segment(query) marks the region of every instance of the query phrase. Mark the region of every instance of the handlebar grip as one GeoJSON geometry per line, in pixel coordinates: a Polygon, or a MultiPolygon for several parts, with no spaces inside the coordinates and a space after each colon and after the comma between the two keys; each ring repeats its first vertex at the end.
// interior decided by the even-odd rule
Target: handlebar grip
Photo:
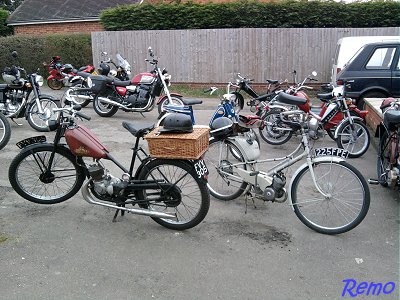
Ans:
{"type": "Polygon", "coordinates": [[[381,110],[387,108],[391,106],[391,103],[387,104],[380,106],[380,108],[381,110]]]}
{"type": "Polygon", "coordinates": [[[91,117],[88,116],[80,112],[76,112],[76,116],[80,117],[89,121],[91,120],[91,117]]]}

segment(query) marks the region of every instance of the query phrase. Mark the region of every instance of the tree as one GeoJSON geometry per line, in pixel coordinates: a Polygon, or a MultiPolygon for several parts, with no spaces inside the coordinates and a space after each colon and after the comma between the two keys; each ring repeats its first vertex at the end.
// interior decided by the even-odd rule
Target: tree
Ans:
{"type": "Polygon", "coordinates": [[[11,35],[13,31],[11,27],[7,26],[6,21],[9,15],[9,12],[5,10],[0,8],[0,36],[2,36],[11,35]]]}
{"type": "Polygon", "coordinates": [[[11,13],[25,0],[0,0],[0,9],[2,9],[6,10],[11,13]]]}

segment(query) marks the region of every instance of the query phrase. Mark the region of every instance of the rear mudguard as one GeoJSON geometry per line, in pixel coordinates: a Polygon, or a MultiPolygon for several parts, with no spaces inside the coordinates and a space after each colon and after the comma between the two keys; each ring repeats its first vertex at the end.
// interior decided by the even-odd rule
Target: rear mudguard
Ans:
{"type": "MultiPolygon", "coordinates": [[[[155,104],[159,105],[163,100],[164,102],[164,99],[168,98],[168,96],[164,94],[165,95],[161,95],[157,101],[158,102],[155,104]]],[[[170,93],[170,96],[173,97],[183,98],[183,95],[176,93],[170,93]]]]}
{"type": "MultiPolygon", "coordinates": [[[[150,161],[157,159],[149,156],[143,160],[141,164],[138,168],[135,173],[134,179],[138,179],[139,175],[142,171],[147,165],[150,161]]],[[[195,161],[196,160],[179,160],[189,166],[196,172],[194,165],[195,161]]],[[[206,184],[207,184],[207,179],[206,179],[202,177],[200,178],[198,178],[202,181],[206,184]]]]}
{"type": "MultiPolygon", "coordinates": [[[[58,99],[50,95],[42,94],[39,96],[39,100],[43,99],[47,99],[51,100],[56,103],[57,107],[61,107],[61,103],[60,99],[58,99]]],[[[27,106],[25,110],[25,116],[26,120],[28,118],[28,114],[31,110],[33,106],[36,102],[35,97],[34,97],[27,106]]]]}
{"type": "MultiPolygon", "coordinates": [[[[334,137],[336,140],[340,131],[341,133],[342,128],[348,124],[349,123],[349,119],[347,117],[340,122],[335,131],[334,137]]],[[[354,116],[351,116],[351,120],[352,118],[354,122],[360,121],[358,122],[364,123],[364,120],[362,118],[354,116]]]]}

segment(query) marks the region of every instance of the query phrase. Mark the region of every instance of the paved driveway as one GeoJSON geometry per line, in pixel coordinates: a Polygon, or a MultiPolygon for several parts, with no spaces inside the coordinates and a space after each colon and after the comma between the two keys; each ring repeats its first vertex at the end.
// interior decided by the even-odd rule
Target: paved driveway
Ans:
{"type": "MultiPolygon", "coordinates": [[[[165,229],[147,217],[128,214],[112,223],[114,211],[85,203],[80,193],[64,203],[48,206],[31,203],[18,196],[10,187],[7,176],[9,164],[18,151],[15,142],[36,134],[24,120],[22,127],[13,126],[11,142],[0,153],[0,299],[340,299],[347,279],[353,279],[357,282],[393,282],[397,285],[390,295],[381,294],[383,299],[397,299],[399,294],[399,193],[377,186],[371,186],[371,207],[365,220],[354,230],[338,236],[327,236],[311,231],[299,221],[287,203],[283,204],[256,202],[256,207],[249,203],[246,214],[244,198],[223,202],[212,199],[209,213],[203,222],[193,229],[181,232],[165,229]]],[[[144,118],[139,114],[119,112],[112,118],[99,118],[90,106],[83,111],[92,116],[92,121],[86,123],[121,161],[128,163],[132,138],[120,125],[123,120],[148,123],[156,120],[156,112],[147,113],[144,118]]],[[[364,157],[350,161],[368,178],[375,177],[375,150],[372,146],[364,157]]],[[[264,143],[260,146],[264,157],[282,156],[295,146],[296,138],[291,143],[274,148],[264,143]]],[[[208,124],[215,101],[195,112],[199,124],[208,124]]],[[[326,138],[324,143],[335,145],[326,138]]],[[[292,167],[288,172],[294,172],[296,168],[292,167]]],[[[351,298],[348,293],[344,298],[351,298]]]]}

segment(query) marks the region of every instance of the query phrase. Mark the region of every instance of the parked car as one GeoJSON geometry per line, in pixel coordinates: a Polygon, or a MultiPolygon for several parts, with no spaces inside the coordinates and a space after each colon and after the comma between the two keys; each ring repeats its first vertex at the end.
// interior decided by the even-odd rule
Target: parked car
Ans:
{"type": "Polygon", "coordinates": [[[371,98],[400,97],[400,64],[399,60],[400,52],[400,41],[398,42],[387,42],[367,44],[361,48],[345,66],[338,75],[337,85],[342,85],[346,82],[346,96],[356,99],[357,106],[362,109],[365,103],[364,98],[371,98]]]}
{"type": "Polygon", "coordinates": [[[342,70],[344,66],[357,52],[361,47],[367,44],[381,42],[400,42],[400,36],[351,36],[340,38],[337,42],[334,56],[332,59],[331,83],[335,84],[337,80],[337,74],[342,70]]]}

